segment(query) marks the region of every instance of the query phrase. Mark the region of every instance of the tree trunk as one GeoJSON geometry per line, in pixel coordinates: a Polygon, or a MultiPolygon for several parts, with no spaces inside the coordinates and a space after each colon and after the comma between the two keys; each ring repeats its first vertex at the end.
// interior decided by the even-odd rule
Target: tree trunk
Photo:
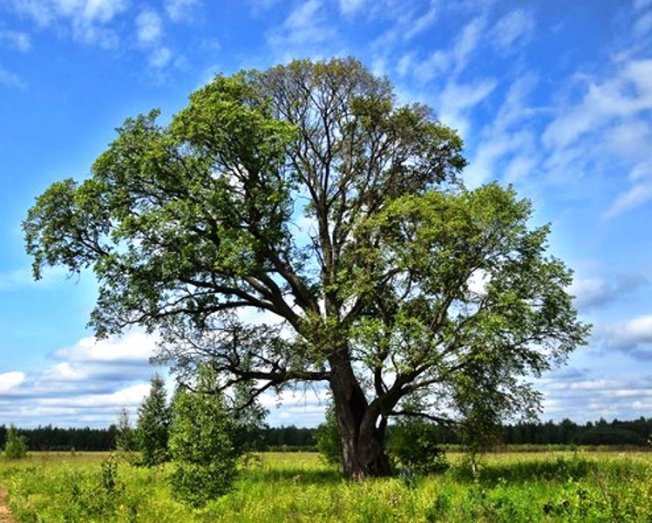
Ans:
{"type": "Polygon", "coordinates": [[[369,476],[387,476],[391,474],[391,470],[388,458],[385,451],[385,435],[386,421],[381,419],[377,425],[380,416],[370,411],[367,400],[353,372],[348,358],[340,355],[331,358],[331,378],[330,383],[334,401],[336,416],[340,432],[342,448],[342,462],[343,472],[346,477],[360,479],[369,476]]]}

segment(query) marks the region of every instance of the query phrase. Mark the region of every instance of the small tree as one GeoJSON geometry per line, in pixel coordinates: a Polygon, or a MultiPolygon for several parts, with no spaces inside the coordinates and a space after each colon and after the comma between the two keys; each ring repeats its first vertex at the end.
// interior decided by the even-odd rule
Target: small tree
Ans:
{"type": "Polygon", "coordinates": [[[168,456],[168,443],[171,414],[167,401],[164,383],[159,375],[155,374],[151,381],[151,387],[149,395],[144,399],[139,409],[138,425],[136,433],[138,447],[141,452],[142,463],[147,466],[153,466],[164,462],[168,456]]]}
{"type": "Polygon", "coordinates": [[[117,425],[115,444],[116,450],[123,452],[132,452],[138,449],[137,448],[136,435],[134,429],[131,425],[131,420],[127,410],[124,406],[120,412],[117,425]]]}
{"type": "Polygon", "coordinates": [[[199,377],[194,391],[183,388],[177,390],[173,407],[173,418],[170,434],[170,450],[177,467],[170,479],[176,497],[194,506],[202,506],[208,501],[228,492],[236,475],[236,464],[237,454],[231,439],[233,424],[226,414],[222,395],[216,391],[217,384],[215,372],[207,364],[199,367],[199,377]]]}
{"type": "Polygon", "coordinates": [[[4,453],[5,457],[9,459],[19,459],[25,457],[27,453],[27,445],[25,437],[19,434],[15,427],[11,425],[8,430],[4,453]]]}

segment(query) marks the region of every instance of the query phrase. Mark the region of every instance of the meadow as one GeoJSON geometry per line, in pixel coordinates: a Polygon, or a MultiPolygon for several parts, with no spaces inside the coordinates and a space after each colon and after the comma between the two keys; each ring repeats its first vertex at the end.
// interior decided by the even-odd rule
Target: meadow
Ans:
{"type": "Polygon", "coordinates": [[[267,453],[255,455],[241,465],[239,478],[231,492],[198,510],[173,500],[167,480],[172,464],[147,469],[131,465],[127,459],[106,453],[32,453],[25,459],[17,461],[0,460],[0,484],[8,493],[7,502],[15,518],[23,522],[206,522],[210,521],[281,522],[323,521],[390,522],[402,521],[489,522],[563,521],[578,522],[652,522],[652,453],[578,452],[501,453],[485,456],[476,477],[472,475],[463,455],[449,454],[450,469],[444,472],[423,477],[406,472],[396,477],[353,482],[342,479],[334,468],[324,464],[315,453],[267,453]]]}

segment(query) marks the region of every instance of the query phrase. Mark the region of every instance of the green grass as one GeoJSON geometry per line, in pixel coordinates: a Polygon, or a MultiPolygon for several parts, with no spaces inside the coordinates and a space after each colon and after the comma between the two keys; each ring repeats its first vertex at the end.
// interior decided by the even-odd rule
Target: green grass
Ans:
{"type": "Polygon", "coordinates": [[[315,453],[269,453],[258,456],[244,467],[232,492],[197,511],[173,500],[166,479],[172,469],[170,465],[149,469],[137,468],[124,461],[106,465],[107,454],[34,454],[18,462],[0,461],[0,484],[8,490],[10,507],[18,521],[33,522],[152,521],[157,523],[219,521],[282,522],[323,521],[384,522],[406,521],[485,522],[555,521],[598,522],[652,522],[652,453],[583,453],[556,452],[546,454],[538,453],[498,454],[485,457],[477,477],[472,477],[460,454],[450,454],[451,468],[445,473],[424,477],[404,477],[351,482],[342,479],[336,471],[322,463],[315,453]]]}

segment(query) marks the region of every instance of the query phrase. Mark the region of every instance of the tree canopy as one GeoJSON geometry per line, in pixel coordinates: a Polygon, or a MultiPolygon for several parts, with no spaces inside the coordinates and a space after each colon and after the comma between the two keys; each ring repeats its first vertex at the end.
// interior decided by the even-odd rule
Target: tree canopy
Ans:
{"type": "Polygon", "coordinates": [[[161,334],[161,358],[174,362],[180,374],[195,372],[199,362],[210,360],[224,390],[246,387],[242,407],[264,392],[297,383],[325,382],[331,391],[341,435],[344,470],[347,475],[386,474],[389,466],[383,447],[386,422],[393,415],[426,416],[446,424],[470,413],[482,412],[497,420],[510,413],[535,411],[540,397],[522,378],[543,373],[585,340],[589,328],[578,321],[568,290],[572,274],[561,261],[546,254],[548,227],[530,227],[531,205],[509,189],[492,184],[470,191],[462,185],[462,140],[423,104],[399,105],[388,80],[376,78],[354,59],[336,59],[324,62],[297,61],[265,70],[219,76],[190,96],[190,103],[165,126],[157,122],[158,111],[125,120],[116,138],[94,164],[90,177],[80,182],[69,179],[55,183],[37,199],[24,224],[28,252],[33,256],[36,279],[45,265],[65,265],[74,273],[90,268],[99,282],[99,295],[90,322],[100,337],[138,325],[161,334]],[[405,404],[421,406],[416,410],[401,407],[405,404]],[[254,311],[266,313],[259,322],[254,311]]]}

